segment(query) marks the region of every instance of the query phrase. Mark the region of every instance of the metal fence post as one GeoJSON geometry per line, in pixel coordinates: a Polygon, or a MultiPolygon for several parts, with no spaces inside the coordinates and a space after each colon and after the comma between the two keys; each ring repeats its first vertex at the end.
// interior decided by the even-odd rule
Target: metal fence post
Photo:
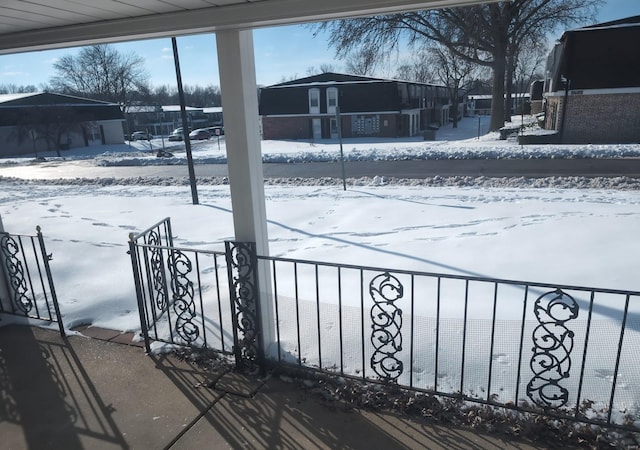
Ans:
{"type": "MultiPolygon", "coordinates": [[[[8,285],[8,275],[6,267],[5,268],[4,258],[0,258],[0,311],[10,310],[10,299],[8,285]]],[[[4,229],[1,216],[0,217],[0,233],[4,233],[4,229]]]]}
{"type": "Polygon", "coordinates": [[[59,328],[60,333],[64,338],[65,334],[64,327],[56,293],[49,263],[52,257],[49,253],[48,255],[46,249],[40,225],[36,227],[38,241],[39,243],[48,284],[59,328]]]}
{"type": "Polygon", "coordinates": [[[239,242],[225,241],[225,252],[226,256],[233,324],[234,348],[234,353],[236,361],[236,368],[242,371],[253,373],[263,373],[265,369],[264,360],[263,335],[260,306],[260,293],[258,284],[256,244],[252,242],[239,242]]]}
{"type": "Polygon", "coordinates": [[[144,309],[144,305],[142,289],[140,281],[140,275],[135,238],[133,233],[130,233],[129,238],[129,253],[131,258],[135,287],[140,320],[141,330],[144,339],[145,349],[147,353],[151,353],[148,329],[144,309]]]}

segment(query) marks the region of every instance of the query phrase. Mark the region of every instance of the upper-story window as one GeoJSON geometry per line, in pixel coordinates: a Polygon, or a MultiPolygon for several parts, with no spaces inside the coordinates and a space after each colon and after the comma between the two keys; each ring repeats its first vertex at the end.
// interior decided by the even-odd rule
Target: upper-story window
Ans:
{"type": "Polygon", "coordinates": [[[338,89],[334,87],[332,87],[327,89],[327,113],[333,114],[336,112],[336,108],[338,105],[338,89]]]}
{"type": "Polygon", "coordinates": [[[317,88],[313,88],[308,90],[309,100],[309,113],[314,114],[320,114],[320,90],[317,88]]]}

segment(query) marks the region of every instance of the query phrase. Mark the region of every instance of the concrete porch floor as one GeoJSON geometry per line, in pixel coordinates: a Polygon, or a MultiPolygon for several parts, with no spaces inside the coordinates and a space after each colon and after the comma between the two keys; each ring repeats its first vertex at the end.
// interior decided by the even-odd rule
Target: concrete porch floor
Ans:
{"type": "Polygon", "coordinates": [[[82,328],[82,335],[62,338],[58,332],[29,326],[8,325],[0,329],[0,448],[7,449],[228,449],[475,449],[540,449],[549,447],[499,436],[484,435],[472,430],[441,425],[417,418],[410,418],[386,412],[346,411],[330,408],[314,399],[305,391],[275,377],[262,380],[230,372],[208,372],[170,355],[146,355],[143,348],[131,343],[131,335],[97,328],[82,328]]]}

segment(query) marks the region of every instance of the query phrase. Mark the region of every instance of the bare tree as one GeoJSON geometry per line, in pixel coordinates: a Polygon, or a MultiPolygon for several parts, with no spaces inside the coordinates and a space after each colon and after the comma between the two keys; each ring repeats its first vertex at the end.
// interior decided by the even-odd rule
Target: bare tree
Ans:
{"type": "Polygon", "coordinates": [[[521,48],[514,69],[514,89],[517,95],[521,95],[517,100],[520,105],[520,111],[522,111],[524,100],[522,95],[529,91],[532,82],[536,80],[544,80],[544,65],[548,54],[548,50],[546,46],[539,45],[535,42],[531,42],[521,48]]]}
{"type": "Polygon", "coordinates": [[[495,130],[503,126],[505,119],[505,86],[510,86],[518,50],[525,40],[543,40],[547,34],[562,26],[594,20],[595,13],[604,0],[513,0],[502,2],[455,8],[447,8],[327,22],[316,25],[316,32],[327,31],[331,34],[330,43],[340,56],[359,48],[373,48],[380,57],[387,56],[398,48],[405,38],[414,46],[425,46],[430,41],[436,41],[447,47],[455,54],[477,64],[491,68],[493,74],[491,130],[495,130]]]}
{"type": "Polygon", "coordinates": [[[365,76],[373,76],[379,63],[379,60],[374,50],[369,48],[361,48],[351,52],[344,58],[345,62],[345,68],[346,72],[354,75],[365,76]]]}
{"type": "MultiPolygon", "coordinates": [[[[186,103],[191,106],[200,107],[217,106],[221,106],[221,92],[219,87],[211,85],[204,87],[197,85],[185,85],[183,89],[186,103]]],[[[173,97],[173,98],[177,100],[177,88],[173,97]]]]}
{"type": "Polygon", "coordinates": [[[457,128],[458,122],[459,107],[461,94],[467,87],[474,77],[476,71],[477,65],[451,51],[448,47],[440,46],[433,46],[430,51],[435,71],[441,83],[448,87],[451,102],[454,108],[453,113],[453,128],[457,128]]]}
{"type": "Polygon", "coordinates": [[[24,85],[6,84],[2,84],[0,87],[0,94],[5,94],[28,93],[33,93],[38,92],[38,88],[34,85],[24,85]]]}
{"type": "Polygon", "coordinates": [[[402,80],[411,81],[422,83],[434,83],[436,76],[433,71],[433,62],[427,49],[422,49],[412,55],[411,59],[406,60],[397,66],[396,69],[395,78],[402,80]]]}
{"type": "Polygon", "coordinates": [[[288,76],[282,76],[278,83],[283,83],[293,81],[299,78],[298,74],[296,73],[293,74],[288,76]]]}
{"type": "Polygon", "coordinates": [[[308,76],[311,76],[320,73],[320,74],[327,73],[335,72],[337,71],[336,67],[332,64],[328,63],[323,63],[317,68],[313,66],[308,67],[306,72],[308,76]]]}
{"type": "Polygon", "coordinates": [[[54,91],[72,95],[80,96],[119,104],[123,112],[130,104],[133,92],[144,89],[148,83],[148,76],[144,67],[144,59],[136,54],[123,55],[107,43],[82,48],[77,56],[65,55],[53,65],[57,73],[50,81],[51,87],[54,91]]]}
{"type": "MultiPolygon", "coordinates": [[[[209,85],[204,87],[197,85],[184,85],[183,90],[186,104],[190,106],[202,107],[221,106],[221,92],[219,86],[209,85]]],[[[147,92],[143,90],[135,98],[143,104],[152,105],[166,105],[179,103],[179,95],[177,87],[172,87],[168,85],[160,85],[147,92]]]]}

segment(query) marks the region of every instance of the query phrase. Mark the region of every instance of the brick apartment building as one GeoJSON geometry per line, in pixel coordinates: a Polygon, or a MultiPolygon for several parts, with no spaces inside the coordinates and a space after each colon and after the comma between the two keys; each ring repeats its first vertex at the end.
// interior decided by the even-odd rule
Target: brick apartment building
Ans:
{"type": "Polygon", "coordinates": [[[546,111],[545,128],[558,131],[557,140],[564,143],[640,143],[640,52],[634,47],[640,40],[640,15],[616,21],[604,23],[565,32],[548,57],[545,90],[546,111]]]}
{"type": "Polygon", "coordinates": [[[417,135],[433,126],[438,126],[451,121],[455,110],[460,118],[465,104],[463,91],[455,108],[449,99],[449,90],[445,86],[334,73],[324,73],[267,87],[261,89],[259,107],[264,139],[329,139],[338,137],[336,109],[339,109],[342,136],[346,138],[357,137],[405,137],[417,135]]]}

